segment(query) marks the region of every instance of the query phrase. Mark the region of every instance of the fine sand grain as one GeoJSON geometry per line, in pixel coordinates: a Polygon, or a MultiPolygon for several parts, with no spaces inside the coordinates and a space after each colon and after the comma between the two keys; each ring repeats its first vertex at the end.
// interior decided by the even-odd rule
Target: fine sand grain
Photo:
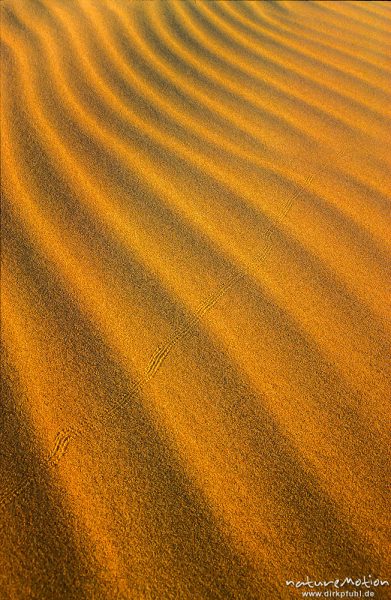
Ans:
{"type": "MultiPolygon", "coordinates": [[[[2,116],[2,368],[0,522],[0,600],[207,600],[287,600],[303,596],[285,582],[370,577],[391,580],[389,535],[390,259],[391,6],[386,2],[253,2],[154,0],[1,0],[2,116]]],[[[391,586],[374,587],[376,600],[391,597],[391,586]]]]}

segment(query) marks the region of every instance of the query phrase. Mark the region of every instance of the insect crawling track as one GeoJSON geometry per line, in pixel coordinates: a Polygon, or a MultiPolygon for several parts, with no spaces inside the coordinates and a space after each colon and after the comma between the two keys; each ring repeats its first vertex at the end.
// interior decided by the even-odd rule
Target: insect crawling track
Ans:
{"type": "MultiPolygon", "coordinates": [[[[152,355],[142,376],[139,380],[135,381],[128,396],[120,402],[107,407],[105,412],[109,414],[125,405],[155,376],[176,344],[190,334],[194,330],[201,319],[236,283],[245,278],[246,273],[233,273],[220,288],[203,301],[188,322],[178,327],[162,346],[158,346],[152,355]]],[[[57,435],[52,451],[45,461],[47,466],[54,467],[58,464],[66,452],[71,441],[81,435],[81,430],[69,428],[61,430],[57,435]]],[[[27,477],[19,484],[5,491],[0,497],[0,510],[28,488],[34,479],[33,475],[27,477]]],[[[265,234],[265,246],[262,252],[257,258],[255,262],[260,263],[267,255],[270,249],[272,240],[273,225],[270,225],[265,234]]],[[[286,218],[294,202],[304,192],[303,188],[292,195],[285,204],[280,214],[280,219],[286,218]]],[[[321,166],[317,171],[309,176],[306,181],[307,185],[311,183],[315,177],[322,169],[321,166]]]]}
{"type": "MultiPolygon", "coordinates": [[[[59,431],[55,439],[55,442],[52,450],[50,454],[43,462],[50,467],[55,467],[64,455],[67,450],[68,446],[72,439],[78,437],[81,433],[80,431],[72,428],[69,428],[64,430],[59,431]]],[[[0,510],[4,507],[26,489],[30,486],[34,479],[33,475],[29,475],[24,480],[5,491],[0,495],[0,510]]]]}
{"type": "MultiPolygon", "coordinates": [[[[195,328],[200,320],[209,310],[213,308],[220,299],[239,281],[246,277],[246,273],[234,273],[227,279],[223,285],[212,294],[202,303],[188,322],[177,329],[163,345],[158,347],[151,358],[144,373],[144,379],[149,381],[157,372],[175,345],[195,328]]],[[[255,262],[259,263],[266,257],[271,247],[273,226],[271,224],[265,234],[265,238],[266,244],[262,252],[255,262]]],[[[280,218],[285,219],[290,210],[293,203],[301,194],[304,190],[300,189],[287,201],[281,213],[280,218]]],[[[311,183],[316,174],[311,174],[306,181],[307,184],[311,183]]]]}
{"type": "Polygon", "coordinates": [[[50,455],[46,461],[50,466],[56,466],[61,459],[65,453],[71,440],[79,436],[81,432],[72,428],[68,428],[70,429],[60,431],[56,437],[54,446],[52,451],[50,455]]]}

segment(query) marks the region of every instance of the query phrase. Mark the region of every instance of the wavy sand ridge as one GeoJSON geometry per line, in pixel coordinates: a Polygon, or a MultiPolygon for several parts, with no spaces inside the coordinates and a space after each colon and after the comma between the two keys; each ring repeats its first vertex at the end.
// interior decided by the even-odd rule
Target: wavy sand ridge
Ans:
{"type": "Polygon", "coordinates": [[[0,502],[2,568],[0,585],[6,598],[223,598],[295,598],[298,593],[285,587],[285,579],[332,579],[359,575],[388,576],[389,438],[387,425],[391,380],[389,367],[390,195],[389,180],[391,12],[386,2],[143,2],[128,0],[3,0],[2,5],[2,266],[3,430],[0,502]]]}

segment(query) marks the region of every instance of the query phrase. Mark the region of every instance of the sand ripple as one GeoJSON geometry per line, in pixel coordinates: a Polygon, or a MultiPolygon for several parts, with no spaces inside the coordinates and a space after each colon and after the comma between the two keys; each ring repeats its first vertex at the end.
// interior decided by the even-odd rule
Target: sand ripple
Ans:
{"type": "Polygon", "coordinates": [[[390,82],[391,13],[387,2],[204,2],[113,0],[3,0],[1,4],[2,74],[2,321],[3,408],[0,507],[2,569],[0,585],[7,599],[100,598],[272,599],[300,597],[285,586],[285,579],[331,579],[364,575],[388,576],[388,514],[390,359],[390,82]]]}

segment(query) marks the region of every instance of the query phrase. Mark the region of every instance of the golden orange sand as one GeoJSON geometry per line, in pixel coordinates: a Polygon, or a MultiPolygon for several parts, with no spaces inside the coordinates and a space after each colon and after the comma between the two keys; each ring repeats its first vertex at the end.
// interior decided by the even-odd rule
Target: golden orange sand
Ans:
{"type": "MultiPolygon", "coordinates": [[[[387,2],[240,2],[109,0],[3,0],[1,4],[2,72],[2,410],[0,518],[0,600],[235,599],[288,599],[302,596],[285,581],[378,577],[391,580],[389,532],[390,258],[391,7],[387,2]]],[[[391,587],[380,586],[374,598],[389,598],[391,587]]]]}

